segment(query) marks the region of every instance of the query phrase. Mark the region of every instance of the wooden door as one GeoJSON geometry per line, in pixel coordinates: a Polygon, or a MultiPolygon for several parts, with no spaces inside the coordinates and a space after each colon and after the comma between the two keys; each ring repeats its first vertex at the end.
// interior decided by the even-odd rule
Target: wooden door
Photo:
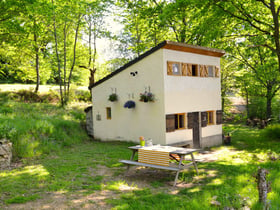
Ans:
{"type": "Polygon", "coordinates": [[[199,112],[194,112],[192,113],[193,115],[193,147],[196,148],[200,148],[200,124],[199,119],[200,119],[199,115],[200,116],[199,112]]]}

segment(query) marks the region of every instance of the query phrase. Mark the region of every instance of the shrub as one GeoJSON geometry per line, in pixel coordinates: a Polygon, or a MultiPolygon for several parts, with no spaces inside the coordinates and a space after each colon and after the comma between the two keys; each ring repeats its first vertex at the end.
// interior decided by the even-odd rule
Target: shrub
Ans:
{"type": "Polygon", "coordinates": [[[39,93],[36,93],[30,90],[19,90],[17,93],[17,94],[20,98],[19,97],[20,101],[27,102],[41,102],[41,99],[39,95],[37,94],[39,93]]]}
{"type": "Polygon", "coordinates": [[[269,139],[277,140],[280,141],[280,124],[273,124],[275,125],[271,125],[264,129],[262,133],[263,137],[269,139]]]}
{"type": "Polygon", "coordinates": [[[9,101],[5,103],[3,102],[0,107],[0,139],[5,138],[9,140],[13,143],[13,157],[16,158],[39,156],[43,154],[47,154],[52,151],[56,151],[65,146],[71,146],[81,142],[84,140],[89,139],[85,131],[81,126],[81,124],[85,119],[84,109],[80,107],[64,109],[54,104],[38,103],[25,103],[9,101]]]}
{"type": "Polygon", "coordinates": [[[39,97],[41,97],[41,102],[48,103],[58,103],[60,101],[59,94],[58,92],[51,90],[47,93],[43,94],[39,97]]]}
{"type": "Polygon", "coordinates": [[[91,101],[91,96],[90,91],[80,90],[76,90],[75,93],[74,99],[78,101],[89,102],[91,101]]]}

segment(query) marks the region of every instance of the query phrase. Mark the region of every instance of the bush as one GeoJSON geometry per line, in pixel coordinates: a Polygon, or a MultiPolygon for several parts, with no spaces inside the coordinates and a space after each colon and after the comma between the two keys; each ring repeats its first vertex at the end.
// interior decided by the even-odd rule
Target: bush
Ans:
{"type": "Polygon", "coordinates": [[[0,99],[0,139],[5,138],[9,140],[13,143],[13,158],[19,158],[32,157],[50,153],[52,151],[58,151],[61,147],[74,145],[88,139],[88,137],[85,131],[81,126],[85,119],[85,115],[82,107],[69,108],[65,109],[54,104],[40,103],[27,103],[17,102],[9,100],[5,102],[0,99]]]}
{"type": "Polygon", "coordinates": [[[275,140],[280,141],[280,124],[273,124],[275,125],[271,125],[264,129],[262,133],[262,134],[264,138],[271,139],[275,140]]]}
{"type": "Polygon", "coordinates": [[[70,100],[73,101],[86,102],[90,102],[91,100],[91,96],[90,91],[82,90],[74,90],[70,91],[70,100]]]}

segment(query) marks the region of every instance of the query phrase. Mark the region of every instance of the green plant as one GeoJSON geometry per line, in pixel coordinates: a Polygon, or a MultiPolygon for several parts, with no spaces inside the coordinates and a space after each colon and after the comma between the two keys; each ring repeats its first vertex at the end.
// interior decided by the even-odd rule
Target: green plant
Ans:
{"type": "Polygon", "coordinates": [[[75,93],[74,100],[76,100],[82,102],[90,102],[91,100],[91,96],[90,91],[80,90],[76,90],[75,93]]]}
{"type": "Polygon", "coordinates": [[[118,97],[116,93],[112,93],[111,95],[110,93],[108,100],[112,102],[119,100],[118,99],[118,97]]]}
{"type": "Polygon", "coordinates": [[[154,94],[153,94],[150,92],[145,91],[144,93],[140,93],[140,101],[145,102],[154,102],[155,98],[154,94]]]}
{"type": "Polygon", "coordinates": [[[40,103],[28,103],[9,101],[9,100],[1,103],[0,110],[0,138],[8,138],[13,144],[13,155],[15,158],[32,157],[48,154],[52,151],[56,151],[65,146],[74,145],[87,139],[88,137],[85,131],[80,124],[85,120],[85,115],[82,107],[69,107],[68,109],[64,109],[54,104],[40,103]]]}
{"type": "Polygon", "coordinates": [[[271,125],[264,129],[262,132],[263,137],[267,139],[271,139],[275,140],[280,141],[280,124],[275,124],[271,125]]]}

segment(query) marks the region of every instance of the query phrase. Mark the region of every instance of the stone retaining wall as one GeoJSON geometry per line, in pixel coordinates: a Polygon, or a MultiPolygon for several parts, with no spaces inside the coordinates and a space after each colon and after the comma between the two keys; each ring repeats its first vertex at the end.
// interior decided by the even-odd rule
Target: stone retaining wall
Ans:
{"type": "Polygon", "coordinates": [[[12,143],[5,139],[0,139],[0,170],[6,169],[10,168],[12,157],[12,143]]]}

